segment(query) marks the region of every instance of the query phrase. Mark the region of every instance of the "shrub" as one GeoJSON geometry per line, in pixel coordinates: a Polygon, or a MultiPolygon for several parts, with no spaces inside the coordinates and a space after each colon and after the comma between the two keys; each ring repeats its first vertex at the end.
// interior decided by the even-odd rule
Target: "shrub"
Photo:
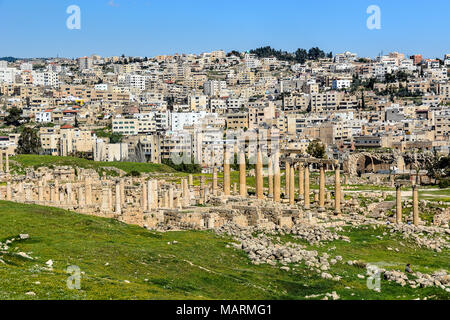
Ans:
{"type": "Polygon", "coordinates": [[[449,187],[450,185],[450,179],[442,179],[439,183],[439,188],[444,189],[449,187]]]}
{"type": "Polygon", "coordinates": [[[133,170],[127,175],[134,177],[139,177],[141,175],[140,172],[136,171],[137,170],[133,170]]]}

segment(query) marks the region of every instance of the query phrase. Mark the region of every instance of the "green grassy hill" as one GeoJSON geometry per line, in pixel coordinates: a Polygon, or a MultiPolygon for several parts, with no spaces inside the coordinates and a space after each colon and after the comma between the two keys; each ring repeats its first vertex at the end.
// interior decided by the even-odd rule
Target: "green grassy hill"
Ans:
{"type": "MultiPolygon", "coordinates": [[[[290,273],[268,265],[253,266],[244,253],[227,246],[232,240],[220,237],[211,232],[180,232],[156,233],[134,226],[126,225],[117,221],[77,214],[58,209],[0,201],[0,242],[5,243],[6,239],[16,238],[20,234],[29,234],[29,239],[13,242],[7,252],[0,255],[0,299],[303,299],[307,296],[335,291],[344,299],[410,299],[427,296],[442,299],[449,299],[450,295],[440,288],[413,289],[382,281],[382,292],[378,293],[367,289],[366,280],[357,278],[357,274],[364,274],[366,270],[344,264],[337,266],[340,274],[345,275],[340,282],[325,280],[301,267],[290,273]],[[65,284],[69,275],[65,270],[72,265],[78,266],[82,270],[81,290],[69,290],[65,284]],[[46,269],[46,262],[53,259],[53,270],[46,269]],[[33,260],[19,256],[20,251],[32,256],[33,260]],[[36,295],[26,295],[31,291],[36,295]]],[[[377,230],[350,232],[352,243],[336,241],[319,249],[326,251],[331,246],[337,247],[333,253],[342,255],[345,261],[349,259],[363,259],[367,261],[391,261],[401,267],[405,261],[413,262],[414,267],[429,271],[448,266],[449,252],[439,254],[407,244],[397,256],[386,250],[386,246],[398,245],[396,240],[377,241],[374,235],[377,230]]]]}
{"type": "Polygon", "coordinates": [[[32,167],[37,168],[41,167],[62,166],[76,166],[82,168],[94,169],[100,172],[105,171],[109,167],[114,167],[129,173],[132,171],[136,171],[142,173],[171,173],[176,172],[171,167],[161,164],[143,163],[121,162],[97,162],[79,158],[73,157],[47,156],[31,155],[16,155],[10,159],[18,165],[12,165],[10,168],[19,172],[23,171],[23,168],[32,167]]]}

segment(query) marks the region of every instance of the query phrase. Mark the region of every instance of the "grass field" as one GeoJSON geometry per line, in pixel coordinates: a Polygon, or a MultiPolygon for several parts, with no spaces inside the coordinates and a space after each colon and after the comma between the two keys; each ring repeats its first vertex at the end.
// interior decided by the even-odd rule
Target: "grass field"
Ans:
{"type": "MultiPolygon", "coordinates": [[[[365,269],[343,264],[336,265],[331,272],[337,272],[344,277],[340,282],[326,280],[300,266],[294,271],[287,272],[268,265],[252,265],[244,252],[227,247],[232,241],[207,231],[156,233],[108,219],[81,215],[58,209],[0,201],[0,243],[26,232],[31,238],[12,243],[7,253],[0,256],[4,263],[0,262],[0,299],[305,299],[305,296],[335,291],[344,299],[411,299],[427,297],[433,299],[450,299],[450,295],[440,288],[411,289],[382,280],[382,291],[378,293],[367,288],[365,279],[359,279],[356,275],[365,273],[365,269]],[[69,290],[65,284],[69,275],[65,270],[72,265],[78,266],[82,270],[81,290],[69,290]],[[53,259],[53,270],[47,270],[44,262],[53,259]],[[18,252],[24,252],[35,259],[30,260],[17,255],[18,252]],[[35,296],[26,295],[27,292],[35,292],[35,296]]],[[[344,233],[351,237],[352,243],[337,241],[313,249],[335,255],[342,255],[345,261],[358,259],[368,262],[388,262],[393,268],[400,269],[408,262],[417,270],[427,272],[448,267],[449,252],[436,253],[418,247],[412,243],[395,237],[379,240],[375,237],[382,234],[383,230],[349,230],[344,233]],[[401,248],[399,253],[387,251],[388,246],[401,248]]]]}
{"type": "MultiPolygon", "coordinates": [[[[79,158],[73,157],[46,156],[32,155],[18,155],[10,158],[10,159],[19,165],[12,164],[10,168],[19,172],[23,171],[23,168],[32,167],[37,168],[41,167],[64,166],[76,166],[82,168],[88,168],[97,170],[98,172],[109,171],[105,168],[112,167],[125,171],[127,173],[134,171],[142,173],[172,173],[176,171],[171,168],[162,164],[143,163],[121,162],[97,162],[79,158]]],[[[111,174],[113,173],[109,172],[107,173],[111,174]]]]}

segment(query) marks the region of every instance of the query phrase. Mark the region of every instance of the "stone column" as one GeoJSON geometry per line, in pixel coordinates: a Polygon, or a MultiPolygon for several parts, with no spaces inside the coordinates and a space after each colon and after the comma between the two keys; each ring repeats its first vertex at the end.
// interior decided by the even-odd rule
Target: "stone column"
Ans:
{"type": "Polygon", "coordinates": [[[120,181],[120,197],[122,206],[124,204],[126,200],[125,193],[125,182],[123,178],[121,178],[120,181]]]}
{"type": "Polygon", "coordinates": [[[83,187],[84,186],[80,185],[78,187],[78,205],[80,206],[84,206],[85,204],[85,198],[83,192],[83,187]]]}
{"type": "Polygon", "coordinates": [[[16,199],[19,203],[20,202],[24,200],[24,189],[23,184],[24,183],[20,182],[18,184],[18,189],[16,199]]]}
{"type": "Polygon", "coordinates": [[[418,187],[417,185],[413,185],[412,187],[413,199],[413,222],[415,226],[418,226],[420,221],[419,214],[419,206],[418,191],[418,187]]]}
{"type": "MultiPolygon", "coordinates": [[[[121,204],[121,185],[119,181],[117,184],[116,182],[115,195],[115,212],[118,216],[119,215],[122,213],[121,204]]],[[[143,198],[145,199],[145,192],[143,198]]],[[[145,183],[144,181],[144,185],[145,187],[145,183]]]]}
{"type": "Polygon", "coordinates": [[[91,181],[90,177],[86,177],[85,180],[85,204],[87,205],[91,205],[92,203],[92,188],[91,181]]]}
{"type": "Polygon", "coordinates": [[[274,189],[273,183],[274,185],[273,176],[273,156],[270,156],[268,160],[268,196],[272,198],[273,198],[273,187],[274,189]]]}
{"type": "Polygon", "coordinates": [[[142,182],[141,180],[142,190],[141,200],[142,202],[142,210],[144,210],[144,211],[148,209],[148,198],[147,183],[144,179],[142,182]]]}
{"type": "Polygon", "coordinates": [[[240,196],[245,197],[247,197],[248,193],[247,195],[246,176],[246,169],[245,156],[244,152],[241,152],[240,155],[240,165],[239,163],[240,171],[240,196]]]}
{"type": "Polygon", "coordinates": [[[108,212],[109,210],[109,189],[105,182],[102,185],[102,192],[101,207],[101,211],[104,212],[108,212]]]}
{"type": "Polygon", "coordinates": [[[285,165],[285,198],[287,198],[289,197],[290,185],[289,187],[290,177],[290,164],[288,160],[286,160],[285,165]]]}
{"type": "Polygon", "coordinates": [[[348,185],[348,175],[344,175],[344,184],[347,185],[348,185]]]}
{"type": "Polygon", "coordinates": [[[212,188],[214,197],[215,196],[217,196],[218,182],[218,175],[217,168],[215,165],[213,168],[213,183],[212,188]]]}
{"type": "Polygon", "coordinates": [[[153,181],[151,180],[150,179],[147,183],[147,208],[144,208],[144,210],[146,210],[150,211],[154,208],[155,208],[153,197],[154,197],[153,186],[153,181]]]}
{"type": "Polygon", "coordinates": [[[201,176],[200,179],[200,189],[205,188],[205,183],[206,179],[205,176],[201,176]]]}
{"type": "Polygon", "coordinates": [[[225,196],[229,196],[230,194],[231,183],[230,172],[230,162],[229,155],[228,151],[225,151],[224,154],[224,175],[223,179],[224,187],[224,194],[225,196]]]}
{"type": "Polygon", "coordinates": [[[262,200],[263,198],[263,173],[262,171],[263,167],[262,158],[262,154],[261,150],[257,150],[256,172],[255,178],[256,182],[256,193],[257,199],[262,200]]]}
{"type": "Polygon", "coordinates": [[[173,209],[175,208],[174,205],[174,191],[172,185],[169,189],[169,195],[168,193],[169,199],[169,208],[173,209]]]}
{"type": "Polygon", "coordinates": [[[72,205],[72,192],[73,194],[72,187],[72,183],[67,183],[66,187],[67,193],[67,201],[66,201],[68,205],[72,205]]]}
{"type": "Polygon", "coordinates": [[[59,193],[59,204],[62,205],[65,203],[64,198],[64,189],[65,188],[61,187],[59,193]]]}
{"type": "Polygon", "coordinates": [[[324,211],[325,209],[325,166],[326,165],[322,164],[320,166],[320,173],[319,192],[319,210],[324,211]]]}
{"type": "Polygon", "coordinates": [[[204,191],[204,204],[206,204],[208,200],[209,191],[209,187],[207,186],[205,186],[204,191]]]}
{"type": "MultiPolygon", "coordinates": [[[[184,207],[189,207],[190,205],[190,191],[188,185],[188,183],[186,179],[183,179],[183,199],[184,207]]],[[[216,172],[216,178],[217,176],[217,170],[216,172]]],[[[217,184],[217,181],[216,182],[217,184]]]]}
{"type": "Polygon", "coordinates": [[[304,196],[304,166],[301,162],[299,165],[299,199],[302,199],[304,196]]]}
{"type": "Polygon", "coordinates": [[[25,192],[25,196],[24,200],[25,202],[30,201],[34,200],[32,198],[32,193],[31,195],[32,188],[31,190],[32,186],[27,184],[24,187],[25,192]]]}
{"type": "Polygon", "coordinates": [[[169,203],[169,191],[167,190],[165,191],[164,192],[164,208],[170,208],[169,203]]]}
{"type": "Polygon", "coordinates": [[[3,173],[3,150],[0,150],[0,173],[3,173]]]}
{"type": "Polygon", "coordinates": [[[308,210],[310,209],[310,184],[309,169],[309,165],[307,162],[305,165],[305,169],[304,173],[305,177],[304,192],[304,208],[308,210]]]}
{"type": "Polygon", "coordinates": [[[174,209],[176,209],[180,207],[180,197],[178,191],[177,190],[174,194],[174,198],[173,203],[174,209]]]}
{"type": "Polygon", "coordinates": [[[7,150],[6,153],[5,158],[6,162],[6,166],[5,171],[7,173],[9,173],[9,154],[7,150]]]}
{"type": "Polygon", "coordinates": [[[274,194],[273,198],[274,202],[280,202],[281,194],[280,196],[281,190],[281,176],[279,162],[279,154],[278,151],[275,155],[274,162],[274,194]]]}
{"type": "Polygon", "coordinates": [[[55,204],[56,202],[55,187],[56,186],[52,185],[50,187],[50,202],[51,204],[55,204]]]}
{"type": "Polygon", "coordinates": [[[108,206],[109,210],[112,210],[113,206],[113,202],[112,189],[109,185],[108,187],[108,206]]]}
{"type": "Polygon", "coordinates": [[[42,204],[44,200],[43,189],[43,185],[42,181],[39,181],[38,184],[38,200],[40,204],[42,204]]]}
{"type": "Polygon", "coordinates": [[[193,187],[194,185],[194,181],[192,173],[191,175],[190,173],[188,177],[189,179],[189,187],[193,187]]]}
{"type": "Polygon", "coordinates": [[[396,186],[396,223],[399,224],[402,222],[402,201],[401,186],[402,185],[398,184],[396,186]]]}
{"type": "Polygon", "coordinates": [[[152,186],[153,194],[153,200],[154,204],[153,206],[154,208],[158,208],[158,182],[157,180],[153,180],[153,188],[152,186]]]}
{"type": "Polygon", "coordinates": [[[289,171],[290,175],[289,182],[289,201],[290,205],[294,205],[295,203],[295,174],[294,165],[292,165],[289,171]]]}
{"type": "Polygon", "coordinates": [[[339,165],[337,165],[335,171],[335,214],[339,215],[341,212],[341,186],[340,173],[340,169],[339,165]]]}
{"type": "Polygon", "coordinates": [[[7,201],[11,201],[12,199],[12,195],[11,184],[8,180],[6,188],[6,199],[7,201]]]}
{"type": "Polygon", "coordinates": [[[205,195],[205,190],[204,188],[200,188],[199,193],[199,197],[198,201],[199,205],[204,205],[205,195]]]}

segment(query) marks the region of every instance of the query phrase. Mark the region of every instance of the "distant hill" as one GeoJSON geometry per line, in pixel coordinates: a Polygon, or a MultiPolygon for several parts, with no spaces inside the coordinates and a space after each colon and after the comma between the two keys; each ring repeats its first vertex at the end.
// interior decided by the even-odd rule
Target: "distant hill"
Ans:
{"type": "Polygon", "coordinates": [[[20,59],[13,57],[0,57],[0,61],[15,62],[20,59]]]}

